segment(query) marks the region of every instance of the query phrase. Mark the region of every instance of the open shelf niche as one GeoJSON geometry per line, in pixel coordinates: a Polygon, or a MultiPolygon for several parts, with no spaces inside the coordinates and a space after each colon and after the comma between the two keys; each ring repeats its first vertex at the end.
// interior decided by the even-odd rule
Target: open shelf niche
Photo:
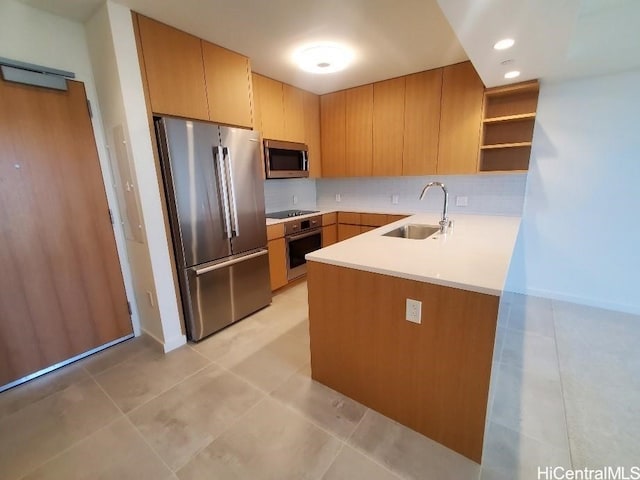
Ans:
{"type": "Polygon", "coordinates": [[[540,82],[536,80],[516,84],[492,88],[485,90],[482,129],[482,140],[480,148],[478,171],[483,172],[510,171],[524,171],[528,169],[540,82]]]}

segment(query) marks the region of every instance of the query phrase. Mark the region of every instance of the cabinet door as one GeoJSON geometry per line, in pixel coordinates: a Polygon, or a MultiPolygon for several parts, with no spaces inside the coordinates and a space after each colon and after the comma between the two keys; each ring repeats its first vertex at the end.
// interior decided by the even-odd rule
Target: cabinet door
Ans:
{"type": "Polygon", "coordinates": [[[401,77],[373,84],[373,158],[372,175],[377,176],[398,176],[402,174],[405,95],[405,78],[401,77]]]}
{"type": "Polygon", "coordinates": [[[444,67],[443,78],[437,173],[442,174],[468,174],[477,172],[477,167],[484,86],[470,61],[458,64],[444,67]]]}
{"type": "Polygon", "coordinates": [[[373,84],[363,86],[350,89],[345,91],[345,113],[346,117],[345,126],[345,172],[346,176],[372,176],[372,152],[373,142],[372,138],[373,130],[373,84]]]}
{"type": "Polygon", "coordinates": [[[149,96],[152,112],[205,120],[209,119],[201,43],[200,39],[181,31],[141,15],[137,15],[143,62],[146,74],[149,96]]]}
{"type": "Polygon", "coordinates": [[[283,140],[302,143],[305,143],[304,101],[302,90],[287,84],[283,84],[283,100],[284,122],[284,135],[283,140]]]}
{"type": "Polygon", "coordinates": [[[443,68],[436,69],[406,76],[405,108],[404,115],[404,142],[402,168],[402,175],[431,175],[437,172],[438,146],[440,122],[442,79],[443,68]]]}
{"type": "Polygon", "coordinates": [[[325,247],[333,244],[337,242],[337,224],[331,224],[333,225],[323,226],[322,229],[322,246],[325,247]]]}
{"type": "Polygon", "coordinates": [[[304,128],[305,134],[305,142],[308,146],[309,164],[310,172],[309,176],[313,178],[320,178],[322,170],[321,166],[322,158],[321,152],[320,121],[320,97],[310,92],[303,91],[304,128]]]}
{"type": "Polygon", "coordinates": [[[389,222],[387,214],[367,213],[361,213],[361,225],[371,227],[377,227],[385,225],[389,222]]]}
{"type": "Polygon", "coordinates": [[[277,289],[287,284],[288,284],[286,266],[286,253],[285,238],[279,238],[274,240],[270,240],[268,243],[268,248],[269,266],[271,286],[272,291],[277,289]]]}
{"type": "Polygon", "coordinates": [[[252,100],[253,101],[252,108],[253,112],[252,119],[253,130],[254,129],[262,133],[262,124],[261,101],[260,82],[259,75],[253,73],[251,74],[252,100]]]}
{"type": "Polygon", "coordinates": [[[210,121],[246,127],[252,127],[251,97],[249,58],[202,40],[202,48],[210,121]]]}
{"type": "Polygon", "coordinates": [[[342,241],[347,239],[359,235],[361,232],[361,225],[342,224],[338,224],[338,241],[342,241]]]}
{"type": "Polygon", "coordinates": [[[346,116],[345,91],[340,91],[321,96],[321,138],[322,160],[322,171],[323,177],[344,177],[346,172],[345,168],[346,142],[345,134],[346,116]]]}
{"type": "Polygon", "coordinates": [[[265,139],[271,139],[282,140],[284,137],[284,118],[283,95],[283,85],[282,83],[260,75],[255,74],[254,79],[258,82],[261,120],[262,134],[265,139]]]}

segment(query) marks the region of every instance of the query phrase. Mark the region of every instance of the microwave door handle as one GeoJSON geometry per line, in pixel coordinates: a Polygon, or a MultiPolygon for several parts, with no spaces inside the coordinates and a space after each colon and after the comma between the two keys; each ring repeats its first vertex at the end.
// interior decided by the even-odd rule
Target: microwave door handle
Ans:
{"type": "Polygon", "coordinates": [[[213,148],[214,165],[216,167],[219,184],[220,195],[223,207],[224,219],[224,231],[228,239],[232,239],[232,231],[230,221],[230,212],[228,198],[226,176],[224,172],[224,156],[222,146],[217,146],[213,148]]]}
{"type": "Polygon", "coordinates": [[[226,159],[226,171],[229,187],[230,209],[231,223],[234,236],[239,236],[238,215],[234,181],[231,154],[227,147],[223,147],[223,153],[226,159]]]}
{"type": "Polygon", "coordinates": [[[303,171],[308,171],[309,169],[308,152],[303,150],[302,152],[303,166],[303,171]]]}

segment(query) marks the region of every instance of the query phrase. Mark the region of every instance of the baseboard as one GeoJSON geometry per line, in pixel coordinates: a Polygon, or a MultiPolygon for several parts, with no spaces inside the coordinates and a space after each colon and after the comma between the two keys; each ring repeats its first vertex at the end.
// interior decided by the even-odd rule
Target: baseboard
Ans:
{"type": "Polygon", "coordinates": [[[640,315],[640,306],[634,305],[622,304],[615,302],[610,302],[600,299],[589,298],[541,289],[531,288],[525,288],[524,291],[506,290],[510,292],[545,298],[598,308],[632,314],[635,315],[640,315]]]}
{"type": "Polygon", "coordinates": [[[141,330],[151,338],[158,343],[159,346],[165,354],[180,347],[186,344],[186,335],[181,335],[165,341],[162,340],[150,332],[144,329],[141,330]]]}

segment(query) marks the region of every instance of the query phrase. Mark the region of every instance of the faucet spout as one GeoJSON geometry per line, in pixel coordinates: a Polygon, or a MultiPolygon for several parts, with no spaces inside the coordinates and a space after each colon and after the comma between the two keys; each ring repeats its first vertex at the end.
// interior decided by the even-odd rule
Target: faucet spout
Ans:
{"type": "Polygon", "coordinates": [[[429,189],[434,186],[438,186],[442,188],[444,194],[444,198],[443,207],[442,217],[439,223],[441,232],[445,233],[448,226],[449,222],[447,214],[448,210],[448,192],[446,187],[443,183],[439,182],[430,182],[423,189],[419,199],[422,200],[429,189]]]}

